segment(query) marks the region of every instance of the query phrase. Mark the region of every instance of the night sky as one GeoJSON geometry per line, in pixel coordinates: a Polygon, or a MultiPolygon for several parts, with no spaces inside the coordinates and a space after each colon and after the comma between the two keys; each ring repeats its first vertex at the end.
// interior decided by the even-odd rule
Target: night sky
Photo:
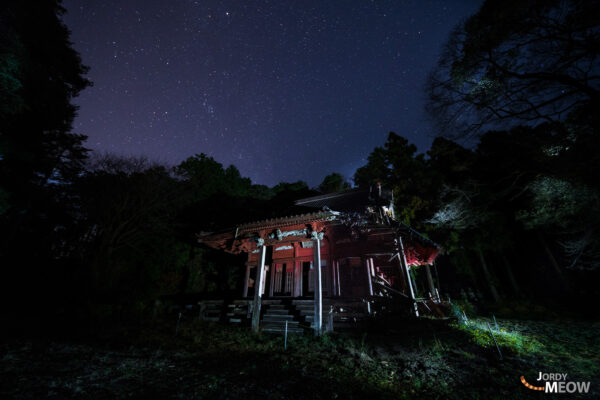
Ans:
{"type": "Polygon", "coordinates": [[[80,108],[74,127],[75,131],[89,136],[87,148],[120,154],[145,155],[154,160],[173,165],[196,153],[206,153],[225,165],[233,164],[256,183],[273,185],[281,181],[304,180],[316,186],[326,174],[336,171],[350,178],[374,147],[384,144],[389,130],[407,137],[423,151],[428,149],[434,133],[424,113],[424,82],[452,28],[462,19],[476,12],[481,2],[474,0],[432,1],[282,1],[105,0],[101,1],[65,0],[63,4],[68,11],[63,20],[72,31],[72,41],[90,70],[88,77],[95,83],[75,100],[80,108]]]}

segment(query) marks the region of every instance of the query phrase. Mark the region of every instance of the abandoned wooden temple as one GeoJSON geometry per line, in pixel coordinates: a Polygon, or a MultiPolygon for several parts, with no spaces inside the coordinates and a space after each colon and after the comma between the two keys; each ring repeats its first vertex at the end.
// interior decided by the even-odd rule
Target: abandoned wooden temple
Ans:
{"type": "Polygon", "coordinates": [[[440,250],[438,245],[395,219],[392,194],[378,187],[373,190],[355,189],[297,200],[295,204],[306,209],[306,213],[244,224],[219,233],[199,234],[199,242],[214,248],[235,254],[246,253],[247,257],[243,292],[240,299],[226,306],[216,301],[203,303],[201,313],[209,318],[211,312],[227,306],[227,316],[231,322],[248,322],[253,330],[278,331],[286,328],[291,332],[300,332],[305,328],[312,328],[317,334],[374,312],[379,300],[389,303],[390,299],[403,305],[415,315],[427,312],[440,312],[439,297],[430,268],[440,250]],[[416,298],[411,270],[417,266],[425,266],[427,275],[428,293],[424,298],[416,298]]]}

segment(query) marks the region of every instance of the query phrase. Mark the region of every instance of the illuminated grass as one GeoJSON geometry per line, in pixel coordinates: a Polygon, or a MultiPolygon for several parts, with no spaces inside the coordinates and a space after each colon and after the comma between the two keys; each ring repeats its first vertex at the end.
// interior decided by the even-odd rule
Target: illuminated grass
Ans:
{"type": "MultiPolygon", "coordinates": [[[[501,349],[508,350],[516,354],[522,354],[539,352],[543,350],[544,345],[538,341],[535,337],[527,335],[517,331],[512,331],[504,329],[496,330],[492,328],[495,339],[501,349]]],[[[451,324],[452,327],[467,334],[474,343],[485,348],[491,348],[495,347],[494,341],[491,336],[487,321],[479,319],[473,319],[466,323],[459,323],[451,324]]]]}

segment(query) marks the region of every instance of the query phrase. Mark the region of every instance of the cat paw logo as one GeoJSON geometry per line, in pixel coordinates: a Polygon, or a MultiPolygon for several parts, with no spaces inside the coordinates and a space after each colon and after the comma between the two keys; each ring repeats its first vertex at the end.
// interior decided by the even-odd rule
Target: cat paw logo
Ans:
{"type": "Polygon", "coordinates": [[[590,386],[590,382],[582,382],[566,381],[567,375],[566,373],[547,373],[539,372],[539,376],[536,380],[540,382],[544,386],[536,386],[527,382],[524,376],[520,377],[521,382],[526,388],[537,391],[543,391],[546,393],[588,393],[590,386]]]}

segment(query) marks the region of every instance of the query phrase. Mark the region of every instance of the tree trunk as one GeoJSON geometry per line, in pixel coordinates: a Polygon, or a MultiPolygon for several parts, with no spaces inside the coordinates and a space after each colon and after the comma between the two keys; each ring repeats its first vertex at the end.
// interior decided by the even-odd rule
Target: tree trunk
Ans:
{"type": "Polygon", "coordinates": [[[559,265],[551,251],[543,234],[539,231],[537,231],[537,237],[547,257],[556,273],[563,283],[565,283],[564,275],[559,265]]]}
{"type": "Polygon", "coordinates": [[[479,256],[481,264],[485,277],[486,280],[488,284],[493,298],[496,303],[500,301],[500,297],[496,288],[493,280],[484,258],[484,256],[482,250],[478,248],[477,252],[479,256]]]}
{"type": "Polygon", "coordinates": [[[509,279],[511,285],[514,292],[517,296],[518,297],[523,297],[522,291],[516,281],[515,277],[513,273],[512,267],[505,255],[506,254],[502,253],[501,256],[503,262],[505,266],[509,279]]]}

